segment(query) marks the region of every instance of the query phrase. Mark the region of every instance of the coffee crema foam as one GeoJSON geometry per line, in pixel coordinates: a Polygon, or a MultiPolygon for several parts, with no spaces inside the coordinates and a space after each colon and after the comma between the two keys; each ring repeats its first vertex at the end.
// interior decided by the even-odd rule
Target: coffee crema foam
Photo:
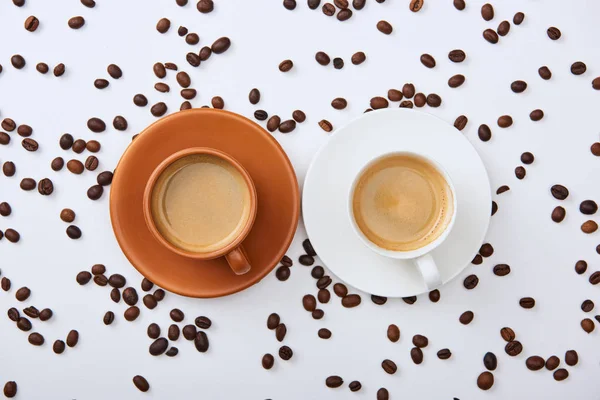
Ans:
{"type": "Polygon", "coordinates": [[[206,253],[222,248],[232,242],[244,227],[250,215],[250,191],[241,173],[227,161],[213,155],[205,154],[194,154],[182,158],[169,165],[161,174],[157,180],[151,196],[152,217],[158,230],[163,237],[175,246],[187,251],[198,253],[206,253]]]}
{"type": "Polygon", "coordinates": [[[352,199],[352,209],[357,226],[368,240],[383,249],[395,251],[409,251],[421,248],[434,241],[443,233],[450,222],[454,212],[452,191],[446,180],[436,167],[421,157],[408,154],[396,154],[379,159],[363,171],[356,184],[352,199]]]}

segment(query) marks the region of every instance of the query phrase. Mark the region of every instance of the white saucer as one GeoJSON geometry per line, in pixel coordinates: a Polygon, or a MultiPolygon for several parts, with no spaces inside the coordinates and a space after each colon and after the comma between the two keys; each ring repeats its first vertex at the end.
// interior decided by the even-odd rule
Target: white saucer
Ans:
{"type": "Polygon", "coordinates": [[[441,164],[450,176],[455,187],[457,200],[457,214],[455,224],[447,239],[431,253],[439,269],[444,284],[459,274],[472,260],[483,242],[491,216],[491,195],[489,179],[482,160],[467,139],[455,128],[437,117],[419,111],[403,109],[386,109],[367,113],[335,132],[314,158],[306,176],[303,192],[303,216],[309,238],[318,255],[326,266],[343,281],[367,293],[390,297],[404,297],[417,295],[428,291],[423,278],[411,260],[395,260],[376,254],[364,244],[353,230],[349,218],[347,202],[353,180],[361,168],[369,161],[382,154],[395,151],[410,151],[426,155],[441,164]]]}

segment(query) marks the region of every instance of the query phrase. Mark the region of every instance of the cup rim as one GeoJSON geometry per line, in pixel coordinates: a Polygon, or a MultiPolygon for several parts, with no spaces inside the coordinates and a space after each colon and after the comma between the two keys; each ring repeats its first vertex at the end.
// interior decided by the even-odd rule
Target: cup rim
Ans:
{"type": "Polygon", "coordinates": [[[257,211],[257,194],[255,185],[250,175],[244,167],[234,158],[226,153],[216,149],[207,147],[194,147],[185,149],[172,154],[166,158],[154,169],[145,186],[143,198],[143,209],[145,222],[149,230],[159,243],[173,252],[182,256],[202,260],[208,260],[217,258],[225,255],[240,245],[250,232],[255,222],[257,211]],[[151,198],[152,192],[159,177],[166,168],[176,161],[184,157],[196,154],[209,154],[220,158],[226,161],[232,165],[239,171],[250,191],[250,211],[249,216],[244,227],[236,238],[226,246],[219,249],[204,253],[191,252],[180,248],[174,245],[164,238],[157,228],[152,216],[151,205],[151,198]]]}
{"type": "Polygon", "coordinates": [[[348,212],[352,228],[356,234],[367,247],[379,254],[390,258],[401,259],[415,259],[431,252],[445,241],[452,229],[456,220],[457,208],[456,190],[450,176],[441,164],[424,154],[406,150],[401,150],[383,153],[373,158],[364,164],[356,174],[351,185],[347,204],[348,212]],[[395,155],[402,155],[402,154],[414,156],[425,160],[435,167],[442,175],[450,188],[452,195],[453,211],[451,219],[446,228],[434,241],[422,247],[413,250],[403,251],[388,250],[378,246],[369,240],[363,233],[357,225],[354,215],[353,206],[353,198],[357,183],[359,179],[367,168],[383,158],[395,155]]]}

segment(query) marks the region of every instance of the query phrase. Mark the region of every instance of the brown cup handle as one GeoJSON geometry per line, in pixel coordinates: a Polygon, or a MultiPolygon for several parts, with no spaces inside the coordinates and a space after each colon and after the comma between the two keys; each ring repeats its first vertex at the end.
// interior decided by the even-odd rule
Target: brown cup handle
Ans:
{"type": "Polygon", "coordinates": [[[240,245],[225,255],[225,257],[230,267],[236,275],[241,275],[245,274],[250,271],[251,267],[248,257],[245,250],[242,245],[240,245]]]}

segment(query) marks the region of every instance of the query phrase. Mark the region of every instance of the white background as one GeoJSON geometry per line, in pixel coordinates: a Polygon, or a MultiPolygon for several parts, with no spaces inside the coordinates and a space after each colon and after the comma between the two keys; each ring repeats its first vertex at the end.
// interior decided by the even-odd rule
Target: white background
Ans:
{"type": "MultiPolygon", "coordinates": [[[[56,316],[49,322],[34,321],[34,329],[46,336],[47,344],[37,349],[5,316],[0,318],[0,381],[17,380],[21,399],[191,398],[214,399],[374,399],[378,387],[388,387],[392,399],[565,399],[597,399],[600,388],[598,330],[589,335],[580,329],[581,302],[588,298],[600,303],[598,288],[588,284],[589,274],[599,268],[600,256],[595,251],[600,234],[584,235],[578,228],[586,218],[577,211],[580,200],[600,200],[599,161],[588,150],[598,138],[600,92],[591,89],[591,80],[600,74],[599,27],[600,2],[592,1],[495,1],[496,18],[488,24],[480,17],[480,1],[469,0],[465,12],[455,10],[451,0],[430,0],[418,14],[410,13],[407,0],[371,1],[344,24],[308,8],[303,0],[292,13],[283,8],[280,0],[218,0],[213,14],[201,15],[192,3],[181,9],[174,0],[134,1],[99,0],[96,9],[87,9],[77,1],[28,0],[22,9],[4,0],[0,4],[0,116],[31,125],[41,148],[36,154],[23,151],[15,132],[10,146],[0,146],[0,161],[13,160],[18,167],[15,178],[0,177],[0,199],[13,205],[13,215],[0,219],[0,229],[14,227],[23,235],[19,245],[0,240],[0,269],[14,282],[12,291],[0,294],[3,311],[15,305],[14,290],[26,284],[34,292],[26,304],[52,308],[56,316]],[[394,298],[384,306],[375,306],[365,294],[360,308],[344,309],[333,295],[323,320],[315,322],[301,306],[302,295],[316,292],[310,269],[295,263],[290,280],[279,283],[273,273],[245,292],[222,299],[196,300],[170,294],[154,311],[145,310],[133,324],[121,318],[125,305],[111,302],[108,288],[76,285],[75,274],[103,262],[111,273],[121,273],[138,289],[141,277],[123,256],[111,231],[107,194],[98,202],[88,200],[85,193],[97,175],[50,171],[49,163],[56,156],[71,157],[57,146],[61,133],[101,141],[100,170],[113,169],[132,136],[154,120],[147,109],[132,105],[133,94],[145,92],[151,103],[164,100],[174,112],[181,101],[173,72],[169,72],[170,95],[154,91],[153,63],[172,61],[190,73],[199,95],[192,103],[198,107],[220,94],[228,109],[250,117],[255,109],[246,99],[250,89],[257,86],[263,95],[258,107],[286,117],[299,107],[309,116],[291,135],[274,134],[287,152],[301,181],[313,155],[329,136],[316,125],[324,117],[338,127],[362,113],[371,98],[413,81],[418,91],[439,93],[445,102],[439,109],[427,109],[451,123],[462,113],[470,118],[464,133],[480,153],[489,172],[493,190],[506,183],[512,191],[493,198],[500,204],[487,236],[496,253],[482,265],[468,267],[460,277],[441,289],[441,301],[433,305],[424,294],[412,307],[394,298]],[[180,337],[178,357],[150,357],[146,325],[156,321],[166,333],[171,307],[183,309],[188,324],[199,314],[213,319],[210,352],[201,354],[180,337]],[[565,382],[555,382],[548,370],[530,372],[524,365],[528,355],[563,356],[567,349],[577,349],[581,360],[565,382]],[[288,363],[277,358],[272,371],[262,370],[259,360],[266,351],[276,355],[280,345],[264,324],[270,312],[278,312],[289,329],[285,341],[295,352],[288,363]],[[185,62],[185,54],[226,35],[233,41],[231,49],[194,69],[185,62]],[[525,12],[526,18],[495,46],[483,40],[481,32],[518,12],[525,12]],[[486,351],[493,351],[499,359],[495,386],[488,392],[479,391],[475,383],[486,351]],[[548,194],[551,184],[564,183],[572,193],[566,201],[567,219],[559,226],[550,220],[550,212],[559,203],[548,194]],[[95,134],[86,129],[86,120],[95,115],[109,122],[119,113],[129,120],[129,130],[95,134]],[[30,176],[38,180],[48,175],[57,188],[48,198],[18,189],[19,180],[30,176]],[[79,242],[68,239],[58,215],[63,207],[73,207],[84,236],[79,242]],[[525,349],[519,357],[507,357],[499,331],[502,326],[512,326],[525,349]],[[51,343],[75,327],[81,334],[79,345],[59,356],[52,353],[51,343]],[[410,359],[411,337],[418,332],[430,338],[423,365],[415,366],[410,359]],[[319,49],[347,61],[343,71],[317,65],[313,56],[319,49]],[[61,79],[35,72],[36,62],[66,63],[67,72],[61,79]],[[513,173],[523,151],[532,151],[537,159],[520,182],[513,173]],[[175,33],[180,24],[201,35],[200,46],[189,46],[175,33]],[[487,122],[495,135],[488,144],[477,140],[477,126],[487,122]],[[144,395],[130,382],[136,373],[147,377],[152,389],[144,395]],[[393,345],[384,335],[390,322],[399,325],[403,338],[393,345]],[[452,64],[446,54],[456,47],[467,51],[466,63],[452,64]],[[341,389],[327,389],[323,382],[328,375],[341,375],[346,383],[341,389]],[[477,289],[465,291],[461,280],[473,272],[481,278],[477,289]],[[105,68],[110,62],[120,65],[125,75],[118,81],[109,78],[105,68]],[[83,14],[87,23],[79,32],[67,28],[68,18],[83,14]],[[510,263],[513,272],[503,279],[492,275],[496,263],[510,263]],[[27,59],[27,67],[20,71],[10,67],[10,56],[17,52],[27,59]],[[447,79],[457,72],[468,77],[462,88],[449,89],[447,79]],[[23,22],[32,13],[41,20],[36,33],[24,31],[23,22]],[[171,18],[172,29],[163,36],[154,29],[159,17],[171,18]],[[400,366],[393,377],[384,373],[379,364],[388,357],[400,366]],[[383,36],[374,26],[383,18],[395,26],[393,35],[383,36]],[[494,124],[501,114],[511,114],[516,123],[503,131],[494,124]],[[430,71],[420,64],[419,55],[430,52],[439,65],[430,71]],[[578,59],[588,64],[587,73],[573,77],[568,68],[578,59]],[[515,95],[509,85],[518,78],[530,83],[526,93],[515,95]],[[337,112],[328,104],[337,96],[348,98],[349,108],[337,112]],[[533,311],[520,308],[517,300],[526,295],[537,299],[533,311]],[[351,54],[364,50],[368,60],[358,68],[350,63],[351,54]],[[557,25],[564,34],[558,42],[547,39],[546,28],[557,25]],[[577,276],[572,268],[579,258],[591,265],[584,276],[577,276]],[[279,73],[277,65],[288,57],[296,64],[290,74],[279,73]],[[527,114],[538,107],[547,114],[541,122],[531,123],[527,114]],[[466,327],[457,318],[467,309],[475,312],[475,320],[466,327]],[[552,81],[542,81],[536,71],[545,64],[553,71],[552,81]],[[103,326],[102,317],[108,309],[118,314],[113,326],[103,326]],[[331,328],[334,337],[327,342],[316,337],[319,327],[331,328]],[[101,92],[92,86],[95,78],[108,78],[111,86],[101,92]],[[355,378],[363,383],[363,390],[351,394],[346,385],[355,378]],[[453,351],[451,360],[437,360],[436,351],[447,347],[453,351]]],[[[302,226],[288,254],[297,261],[305,235],[302,226]]]]}

